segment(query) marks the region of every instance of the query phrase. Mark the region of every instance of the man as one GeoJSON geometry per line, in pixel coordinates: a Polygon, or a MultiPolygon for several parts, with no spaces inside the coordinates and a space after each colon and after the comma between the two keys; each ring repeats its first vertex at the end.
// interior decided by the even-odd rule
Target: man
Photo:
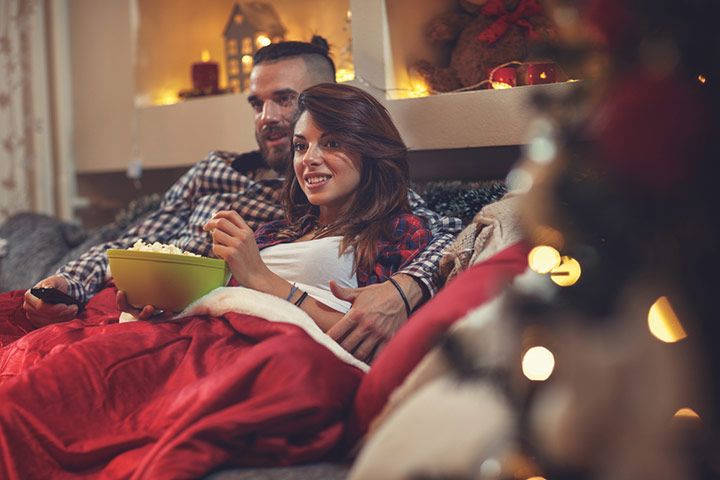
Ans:
{"type": "MultiPolygon", "coordinates": [[[[55,287],[84,303],[102,287],[109,278],[105,251],[110,248],[127,248],[137,241],[172,243],[183,249],[203,255],[211,255],[212,241],[201,228],[216,210],[237,210],[251,228],[283,216],[280,201],[282,175],[291,161],[291,142],[294,125],[298,117],[297,98],[302,90],[318,83],[334,81],[335,68],[323,39],[319,43],[283,42],[267,46],[256,53],[251,74],[248,100],[254,111],[255,134],[260,151],[241,155],[225,152],[214,152],[191,168],[166,194],[159,208],[117,240],[94,247],[78,259],[61,268],[56,274],[39,282],[38,286],[55,287]]],[[[433,233],[433,243],[415,263],[392,277],[396,281],[355,289],[333,287],[333,294],[352,303],[353,307],[328,333],[359,359],[368,360],[386,343],[408,316],[408,306],[411,310],[435,291],[435,280],[440,253],[461,227],[458,219],[443,219],[425,208],[417,195],[411,192],[411,203],[415,213],[427,220],[433,233]]],[[[25,292],[24,307],[28,319],[38,326],[74,318],[79,310],[76,306],[61,304],[50,305],[25,292]]],[[[154,309],[150,306],[135,312],[143,320],[152,315],[154,309]]],[[[118,301],[125,309],[129,307],[121,293],[118,301]]]]}

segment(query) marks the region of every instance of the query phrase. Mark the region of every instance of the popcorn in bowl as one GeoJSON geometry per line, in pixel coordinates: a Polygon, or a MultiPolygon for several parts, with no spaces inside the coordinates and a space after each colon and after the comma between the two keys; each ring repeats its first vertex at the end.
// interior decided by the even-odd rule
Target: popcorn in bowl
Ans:
{"type": "Polygon", "coordinates": [[[146,243],[142,240],[138,240],[127,250],[135,251],[154,252],[189,256],[200,257],[200,255],[191,252],[185,251],[174,245],[170,244],[163,244],[159,242],[155,242],[151,244],[146,243]]]}
{"type": "Polygon", "coordinates": [[[175,245],[166,245],[158,242],[147,243],[139,239],[132,247],[125,249],[110,249],[106,251],[109,264],[109,271],[118,289],[126,292],[130,304],[138,308],[148,305],[167,311],[179,312],[192,302],[216,288],[226,285],[230,277],[230,271],[223,259],[211,258],[184,251],[175,245]]]}

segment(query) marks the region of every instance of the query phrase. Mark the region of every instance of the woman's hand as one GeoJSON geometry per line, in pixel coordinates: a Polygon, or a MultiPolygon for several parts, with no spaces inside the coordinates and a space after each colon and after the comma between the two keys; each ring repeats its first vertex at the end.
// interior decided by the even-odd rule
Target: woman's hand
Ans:
{"type": "Polygon", "coordinates": [[[249,227],[238,213],[234,211],[219,211],[203,227],[204,231],[209,231],[213,240],[213,253],[226,261],[234,277],[241,285],[263,291],[262,285],[271,273],[262,260],[255,239],[253,230],[249,227]]]}

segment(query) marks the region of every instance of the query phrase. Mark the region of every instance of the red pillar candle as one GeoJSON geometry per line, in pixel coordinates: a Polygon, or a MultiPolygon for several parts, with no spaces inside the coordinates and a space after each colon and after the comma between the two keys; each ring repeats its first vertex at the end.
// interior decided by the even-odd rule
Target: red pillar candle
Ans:
{"type": "Polygon", "coordinates": [[[553,63],[534,63],[526,65],[526,74],[525,85],[533,85],[555,83],[557,78],[557,74],[556,65],[553,63]]]}
{"type": "Polygon", "coordinates": [[[218,63],[210,61],[206,61],[202,62],[197,62],[192,64],[192,79],[193,89],[197,90],[206,91],[204,90],[214,91],[218,90],[219,86],[218,82],[219,74],[219,67],[218,63]]]}
{"type": "Polygon", "coordinates": [[[497,89],[513,87],[517,85],[517,78],[516,69],[513,67],[504,67],[495,69],[491,73],[491,84],[494,89],[497,89]]]}

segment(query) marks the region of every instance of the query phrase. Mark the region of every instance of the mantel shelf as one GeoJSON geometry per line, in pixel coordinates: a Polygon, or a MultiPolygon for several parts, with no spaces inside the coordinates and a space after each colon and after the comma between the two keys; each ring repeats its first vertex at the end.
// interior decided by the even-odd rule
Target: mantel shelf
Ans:
{"type": "MultiPolygon", "coordinates": [[[[79,173],[123,172],[131,162],[139,159],[145,169],[183,167],[192,165],[213,149],[246,151],[256,148],[252,112],[243,94],[229,94],[189,99],[173,105],[144,107],[134,107],[133,54],[131,41],[117,41],[132,38],[131,11],[126,1],[98,2],[81,0],[70,4],[73,21],[73,56],[83,68],[74,74],[74,124],[76,168],[79,173]],[[96,68],[107,63],[112,58],[112,68],[96,68]]],[[[352,15],[353,58],[356,74],[367,81],[367,89],[386,105],[408,147],[414,151],[512,146],[525,143],[527,126],[534,115],[531,105],[533,93],[562,94],[573,88],[573,83],[567,83],[443,94],[407,99],[384,99],[384,92],[407,88],[404,78],[406,66],[413,58],[426,54],[421,38],[422,25],[433,15],[451,6],[451,0],[432,2],[415,2],[411,0],[350,0],[352,15]]],[[[359,81],[351,82],[364,89],[366,85],[359,81]]]]}
{"type": "MultiPolygon", "coordinates": [[[[526,128],[533,115],[531,103],[533,94],[540,92],[552,95],[567,92],[572,86],[569,82],[528,87],[442,94],[418,98],[390,100],[383,100],[410,150],[430,150],[512,145],[524,144],[526,128]]],[[[192,165],[213,149],[236,151],[247,151],[256,148],[252,112],[248,105],[244,94],[231,94],[191,99],[174,105],[142,107],[134,109],[138,125],[138,149],[144,168],[166,168],[192,165]]],[[[103,171],[102,165],[84,171],[103,171]]]]}

